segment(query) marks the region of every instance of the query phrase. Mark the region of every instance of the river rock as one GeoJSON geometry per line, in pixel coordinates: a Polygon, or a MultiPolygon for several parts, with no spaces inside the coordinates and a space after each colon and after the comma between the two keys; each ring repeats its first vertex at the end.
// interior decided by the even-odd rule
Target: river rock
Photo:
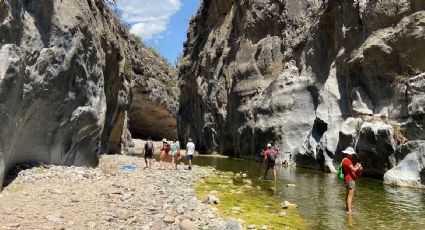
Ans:
{"type": "Polygon", "coordinates": [[[175,218],[174,217],[170,215],[166,215],[163,220],[164,220],[165,223],[170,224],[174,223],[175,222],[175,218]]]}
{"type": "Polygon", "coordinates": [[[209,195],[203,199],[203,203],[214,204],[218,204],[220,203],[220,199],[217,197],[213,195],[209,195]]]}
{"type": "Polygon", "coordinates": [[[284,217],[288,214],[286,212],[282,211],[283,212],[279,212],[279,216],[282,217],[284,217]]]}
{"type": "Polygon", "coordinates": [[[180,229],[183,230],[197,230],[198,228],[198,226],[193,222],[190,220],[187,219],[183,220],[180,224],[180,229]]]}
{"type": "Polygon", "coordinates": [[[226,229],[231,230],[240,230],[244,229],[236,219],[230,218],[227,221],[226,225],[226,229]]]}
{"type": "Polygon", "coordinates": [[[286,209],[291,208],[296,208],[299,206],[297,205],[289,202],[289,201],[286,201],[282,202],[282,208],[286,209]]]}

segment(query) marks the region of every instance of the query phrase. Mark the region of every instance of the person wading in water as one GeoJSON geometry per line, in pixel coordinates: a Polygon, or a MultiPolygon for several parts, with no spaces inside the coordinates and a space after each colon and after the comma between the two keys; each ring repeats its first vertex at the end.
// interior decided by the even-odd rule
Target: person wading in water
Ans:
{"type": "Polygon", "coordinates": [[[267,146],[267,150],[263,153],[264,159],[266,162],[266,167],[264,177],[265,180],[267,178],[267,174],[270,168],[271,170],[272,168],[274,179],[275,182],[276,180],[276,170],[275,165],[278,154],[276,150],[271,147],[273,146],[269,143],[267,146]]]}
{"type": "Polygon", "coordinates": [[[144,169],[153,167],[152,166],[152,160],[154,149],[154,145],[151,137],[149,137],[148,140],[145,145],[144,152],[144,157],[146,165],[144,169]]]}
{"type": "Polygon", "coordinates": [[[188,170],[191,170],[192,168],[192,162],[195,152],[195,144],[193,143],[191,138],[190,137],[186,146],[186,155],[189,165],[188,170]]]}
{"type": "Polygon", "coordinates": [[[342,171],[344,175],[344,179],[346,191],[346,200],[345,198],[346,206],[346,210],[348,214],[352,214],[352,202],[354,194],[355,186],[355,182],[358,172],[359,174],[362,170],[362,166],[359,162],[355,165],[353,165],[352,160],[354,154],[356,154],[355,150],[351,147],[349,147],[342,151],[343,155],[344,153],[344,158],[342,161],[342,171]]]}

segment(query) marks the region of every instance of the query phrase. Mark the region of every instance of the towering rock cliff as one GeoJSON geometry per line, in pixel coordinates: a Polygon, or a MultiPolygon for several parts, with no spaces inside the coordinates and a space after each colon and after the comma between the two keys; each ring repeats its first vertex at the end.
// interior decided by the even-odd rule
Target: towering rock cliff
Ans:
{"type": "MultiPolygon", "coordinates": [[[[192,136],[202,151],[232,154],[246,158],[257,158],[260,150],[269,142],[276,143],[285,154],[283,158],[291,158],[300,166],[334,171],[333,164],[341,159],[340,150],[350,145],[355,146],[365,169],[365,174],[380,176],[403,160],[402,154],[396,154],[405,142],[424,139],[425,73],[425,2],[417,0],[322,0],[260,0],[256,1],[204,0],[196,16],[192,19],[179,76],[184,83],[181,90],[178,128],[181,140],[192,136]]],[[[417,182],[423,179],[425,165],[422,161],[412,174],[417,182]]]]}
{"type": "Polygon", "coordinates": [[[138,121],[158,110],[159,117],[167,117],[167,121],[161,121],[162,127],[175,126],[177,121],[173,117],[177,107],[176,100],[179,91],[173,84],[176,80],[175,73],[154,51],[145,47],[120,24],[103,0],[75,0],[71,1],[49,0],[34,1],[26,0],[0,0],[0,188],[6,171],[17,162],[40,161],[47,163],[69,165],[97,165],[98,154],[123,152],[131,140],[127,124],[130,119],[130,127],[135,130],[144,130],[145,125],[138,121]]]}

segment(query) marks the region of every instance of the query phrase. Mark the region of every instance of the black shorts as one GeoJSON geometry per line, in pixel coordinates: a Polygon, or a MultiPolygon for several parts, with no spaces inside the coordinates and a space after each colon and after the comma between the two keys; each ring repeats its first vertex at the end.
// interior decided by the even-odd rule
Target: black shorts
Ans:
{"type": "Polygon", "coordinates": [[[151,151],[145,151],[144,158],[147,158],[152,159],[153,155],[153,152],[151,151]]]}
{"type": "Polygon", "coordinates": [[[275,167],[275,162],[268,161],[267,164],[267,169],[274,169],[275,167]]]}

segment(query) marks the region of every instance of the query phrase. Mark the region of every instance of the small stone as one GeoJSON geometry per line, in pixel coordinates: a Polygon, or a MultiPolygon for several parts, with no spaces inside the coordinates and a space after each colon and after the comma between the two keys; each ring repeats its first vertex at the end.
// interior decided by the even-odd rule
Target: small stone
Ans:
{"type": "Polygon", "coordinates": [[[268,229],[266,225],[262,225],[262,226],[261,230],[267,230],[268,229]]]}
{"type": "Polygon", "coordinates": [[[119,219],[124,220],[128,219],[130,216],[129,212],[127,210],[123,209],[119,209],[116,214],[119,219]]]}
{"type": "Polygon", "coordinates": [[[284,217],[288,214],[286,212],[282,211],[283,212],[279,212],[279,216],[282,217],[284,217]]]}
{"type": "Polygon", "coordinates": [[[175,222],[175,218],[173,216],[169,215],[168,215],[164,217],[163,221],[168,224],[171,224],[175,222]]]}
{"type": "Polygon", "coordinates": [[[211,195],[207,196],[203,201],[203,203],[212,204],[218,204],[220,203],[220,199],[215,196],[211,195]]]}
{"type": "Polygon", "coordinates": [[[294,184],[288,184],[285,186],[290,187],[296,187],[296,185],[294,184]]]}
{"type": "Polygon", "coordinates": [[[47,218],[46,219],[52,222],[57,223],[61,222],[62,220],[61,216],[57,215],[49,215],[45,217],[47,218]]]}
{"type": "Polygon", "coordinates": [[[246,228],[249,229],[256,229],[256,226],[254,225],[250,225],[246,228]]]}
{"type": "Polygon", "coordinates": [[[290,201],[285,201],[282,203],[282,207],[285,209],[292,208],[296,208],[299,207],[295,204],[288,202],[290,201]]]}
{"type": "Polygon", "coordinates": [[[190,220],[187,219],[183,220],[180,224],[180,229],[183,230],[197,230],[198,228],[198,226],[193,222],[190,220]]]}

